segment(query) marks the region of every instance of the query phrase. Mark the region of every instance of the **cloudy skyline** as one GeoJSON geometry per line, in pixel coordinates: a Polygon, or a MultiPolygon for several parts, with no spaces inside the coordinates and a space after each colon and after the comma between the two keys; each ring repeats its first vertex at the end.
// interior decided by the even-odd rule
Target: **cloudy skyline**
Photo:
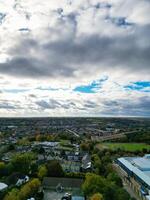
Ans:
{"type": "Polygon", "coordinates": [[[49,116],[133,116],[150,117],[150,11],[150,0],[49,0],[42,1],[38,0],[1,0],[0,3],[0,117],[49,116]]]}

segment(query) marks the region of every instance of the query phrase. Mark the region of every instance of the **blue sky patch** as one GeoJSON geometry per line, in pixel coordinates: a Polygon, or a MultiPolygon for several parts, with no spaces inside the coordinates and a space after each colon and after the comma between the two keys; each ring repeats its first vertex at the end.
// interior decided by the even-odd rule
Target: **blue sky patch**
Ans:
{"type": "Polygon", "coordinates": [[[73,91],[77,92],[86,93],[96,93],[97,89],[100,89],[103,83],[104,82],[109,79],[107,78],[109,77],[105,77],[105,78],[97,80],[94,80],[92,83],[88,85],[84,85],[78,86],[76,88],[75,87],[73,91]]]}
{"type": "Polygon", "coordinates": [[[124,87],[126,89],[133,90],[137,90],[138,91],[143,90],[147,92],[150,92],[149,86],[150,88],[150,82],[148,81],[140,81],[138,82],[131,83],[131,84],[124,87]]]}

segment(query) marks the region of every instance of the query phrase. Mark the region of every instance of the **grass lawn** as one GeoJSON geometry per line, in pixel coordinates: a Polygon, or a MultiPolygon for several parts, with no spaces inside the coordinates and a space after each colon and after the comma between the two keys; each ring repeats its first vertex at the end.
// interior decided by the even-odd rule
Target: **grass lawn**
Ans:
{"type": "Polygon", "coordinates": [[[70,144],[70,141],[68,140],[60,140],[60,144],[62,145],[66,145],[70,144]]]}
{"type": "Polygon", "coordinates": [[[61,148],[65,150],[72,150],[74,148],[72,144],[71,144],[69,140],[61,140],[60,143],[61,148]]]}
{"type": "Polygon", "coordinates": [[[100,149],[106,149],[104,148],[114,150],[121,149],[125,151],[129,151],[133,152],[138,150],[141,151],[144,149],[150,150],[150,145],[142,143],[100,143],[96,146],[100,149]]]}

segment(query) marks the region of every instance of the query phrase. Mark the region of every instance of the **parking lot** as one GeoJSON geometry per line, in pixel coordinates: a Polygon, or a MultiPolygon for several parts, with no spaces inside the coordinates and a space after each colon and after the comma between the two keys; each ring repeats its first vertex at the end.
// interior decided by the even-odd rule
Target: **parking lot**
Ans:
{"type": "Polygon", "coordinates": [[[65,193],[59,193],[50,191],[46,190],[48,191],[44,191],[44,200],[61,200],[61,199],[65,193]]]}
{"type": "MultiPolygon", "coordinates": [[[[54,191],[46,190],[44,192],[44,200],[61,200],[61,199],[64,195],[66,192],[58,193],[54,191]]],[[[81,195],[77,196],[75,195],[71,198],[74,200],[84,200],[84,197],[80,196],[81,195]]]]}

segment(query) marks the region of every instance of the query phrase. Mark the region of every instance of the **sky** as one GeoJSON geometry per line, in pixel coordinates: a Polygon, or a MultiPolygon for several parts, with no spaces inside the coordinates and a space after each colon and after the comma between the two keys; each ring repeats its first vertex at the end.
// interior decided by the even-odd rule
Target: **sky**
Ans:
{"type": "Polygon", "coordinates": [[[137,117],[150,117],[150,11],[150,0],[60,0],[1,0],[0,3],[0,117],[43,117],[48,116],[52,117],[69,116],[92,116],[137,117]]]}

